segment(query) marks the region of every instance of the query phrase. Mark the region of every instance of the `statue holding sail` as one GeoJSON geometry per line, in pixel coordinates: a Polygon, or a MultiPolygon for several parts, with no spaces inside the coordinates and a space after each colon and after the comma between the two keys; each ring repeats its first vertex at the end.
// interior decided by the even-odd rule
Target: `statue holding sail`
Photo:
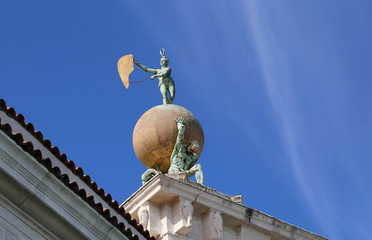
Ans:
{"type": "MultiPolygon", "coordinates": [[[[119,60],[118,65],[118,69],[121,79],[127,89],[132,81],[129,81],[129,74],[134,70],[133,63],[140,67],[143,71],[154,74],[150,77],[151,79],[158,78],[159,80],[159,89],[162,95],[163,99],[163,104],[172,104],[175,96],[175,86],[174,81],[171,76],[171,69],[168,65],[170,60],[165,56],[165,50],[164,48],[160,51],[161,57],[160,61],[161,69],[155,69],[149,68],[141,64],[137,60],[133,60],[133,55],[131,54],[124,56],[119,60]]],[[[149,79],[147,78],[141,81],[149,79]]],[[[141,82],[140,80],[136,82],[141,82]]]]}
{"type": "Polygon", "coordinates": [[[198,184],[204,185],[204,178],[201,165],[196,163],[198,160],[203,149],[204,141],[204,135],[203,130],[199,122],[193,114],[184,107],[173,104],[175,93],[175,83],[171,76],[172,70],[168,65],[170,60],[165,56],[164,47],[160,52],[161,57],[159,69],[153,69],[146,66],[133,59],[133,54],[126,55],[119,59],[118,64],[118,71],[124,86],[128,89],[130,83],[138,83],[150,79],[158,78],[159,81],[158,86],[162,96],[163,104],[155,106],[144,113],[137,122],[134,128],[132,137],[134,151],[138,159],[147,169],[141,177],[143,185],[158,174],[167,174],[171,177],[181,176],[186,179],[194,175],[198,184]],[[134,65],[136,65],[144,71],[152,75],[140,81],[130,81],[129,76],[134,70],[134,65]]]}

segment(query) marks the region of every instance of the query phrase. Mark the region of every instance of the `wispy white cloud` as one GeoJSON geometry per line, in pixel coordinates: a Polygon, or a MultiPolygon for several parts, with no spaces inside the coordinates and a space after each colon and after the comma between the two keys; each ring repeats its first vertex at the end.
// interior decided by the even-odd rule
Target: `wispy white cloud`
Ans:
{"type": "MultiPolygon", "coordinates": [[[[334,55],[326,55],[330,50],[319,51],[316,47],[326,47],[326,43],[319,41],[315,44],[304,44],[294,45],[293,48],[301,47],[295,55],[291,49],[279,42],[280,34],[279,24],[275,24],[275,17],[268,16],[272,13],[263,3],[252,1],[245,6],[247,10],[247,17],[246,21],[249,25],[254,37],[257,54],[266,87],[273,109],[276,114],[277,127],[287,154],[291,168],[303,195],[315,216],[322,224],[329,236],[336,238],[341,237],[340,228],[346,229],[349,223],[356,227],[356,222],[346,223],[339,219],[344,215],[339,211],[350,212],[339,207],[346,204],[338,204],[339,193],[336,194],[337,182],[332,182],[333,175],[341,174],[340,168],[348,166],[350,162],[341,160],[334,162],[338,165],[333,168],[336,172],[331,173],[322,169],[321,160],[327,161],[327,152],[322,156],[318,149],[314,149],[319,146],[311,142],[306,135],[311,128],[304,124],[312,124],[306,119],[306,105],[302,104],[298,95],[301,91],[298,87],[298,77],[294,61],[299,60],[304,64],[312,65],[307,60],[313,61],[322,60],[324,64],[316,64],[312,66],[329,66],[321,71],[328,71],[344,77],[348,74],[342,59],[336,51],[334,55]],[[307,144],[314,148],[312,153],[306,152],[301,144],[307,144]],[[333,64],[325,63],[331,60],[333,64]],[[315,158],[310,160],[309,155],[315,158]],[[315,56],[316,52],[321,55],[315,56]]],[[[330,92],[323,95],[322,91],[330,91],[330,89],[319,89],[319,97],[325,100],[323,106],[318,106],[326,113],[320,117],[329,122],[325,124],[324,130],[332,134],[332,125],[346,114],[340,106],[343,100],[344,104],[349,100],[330,92]]],[[[300,25],[296,25],[296,19],[292,19],[292,35],[297,33],[296,40],[306,42],[310,40],[301,37],[300,25]]],[[[354,173],[343,176],[344,180],[356,186],[362,183],[358,180],[358,173],[354,171],[354,173]]],[[[349,82],[340,76],[339,80],[343,86],[335,90],[346,93],[349,82]]],[[[336,158],[342,155],[342,150],[334,149],[334,155],[330,157],[336,158]]],[[[363,234],[363,228],[359,226],[361,237],[363,234]]],[[[288,39],[294,37],[288,35],[288,39]]],[[[290,11],[285,13],[291,15],[290,11]]],[[[323,165],[328,171],[329,168],[323,165]]],[[[333,146],[337,149],[337,144],[333,146]]]]}

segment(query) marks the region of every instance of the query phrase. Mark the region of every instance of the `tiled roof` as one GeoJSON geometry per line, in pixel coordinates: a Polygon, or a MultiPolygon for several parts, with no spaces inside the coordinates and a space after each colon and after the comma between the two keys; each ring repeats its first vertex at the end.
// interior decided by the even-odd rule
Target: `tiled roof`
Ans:
{"type": "Polygon", "coordinates": [[[3,99],[0,99],[0,110],[5,112],[10,117],[17,121],[21,125],[39,141],[58,159],[88,186],[102,198],[100,199],[94,199],[94,196],[86,194],[85,188],[80,188],[75,181],[70,181],[67,174],[61,174],[59,167],[53,166],[50,158],[42,158],[42,154],[40,150],[34,148],[33,144],[29,141],[24,141],[23,135],[20,133],[13,133],[11,127],[8,123],[2,124],[0,119],[0,129],[10,137],[18,145],[26,152],[33,156],[33,157],[69,188],[86,202],[108,221],[117,228],[130,239],[138,239],[137,235],[132,233],[130,228],[126,227],[124,223],[118,221],[117,217],[113,216],[109,209],[104,209],[100,201],[106,202],[115,212],[123,217],[141,234],[148,240],[155,240],[155,238],[150,236],[149,232],[144,230],[143,226],[137,223],[135,219],[132,219],[130,214],[125,211],[123,207],[120,207],[117,201],[112,199],[111,195],[108,192],[106,195],[104,189],[98,187],[96,183],[92,181],[89,175],[84,175],[84,170],[80,167],[76,167],[74,162],[72,160],[68,160],[66,154],[60,152],[59,148],[56,146],[52,146],[51,141],[47,139],[44,139],[43,134],[39,131],[35,131],[34,127],[32,123],[25,123],[25,117],[21,114],[17,114],[14,108],[8,107],[3,99]]]}

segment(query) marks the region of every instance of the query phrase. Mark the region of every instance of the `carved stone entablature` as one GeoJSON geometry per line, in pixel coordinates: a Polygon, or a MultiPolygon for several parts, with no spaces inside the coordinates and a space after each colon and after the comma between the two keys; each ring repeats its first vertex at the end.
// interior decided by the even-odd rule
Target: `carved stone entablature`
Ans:
{"type": "MultiPolygon", "coordinates": [[[[121,205],[126,208],[128,212],[134,216],[142,213],[139,210],[143,205],[147,209],[151,208],[160,210],[160,219],[161,224],[156,228],[151,227],[149,221],[146,228],[156,234],[151,234],[158,240],[267,240],[275,239],[288,240],[327,240],[327,239],[279,220],[252,208],[242,205],[240,196],[228,196],[208,187],[202,185],[189,180],[183,181],[160,173],[129,198],[121,205]],[[162,229],[156,231],[153,229],[162,229]]],[[[150,210],[148,217],[150,222],[152,214],[150,210]]],[[[143,213],[142,219],[146,219],[147,214],[143,213]]]]}
{"type": "Polygon", "coordinates": [[[206,213],[206,215],[203,222],[204,222],[204,235],[206,240],[222,240],[223,238],[222,232],[223,230],[223,220],[220,212],[216,210],[211,209],[207,215],[206,213]]]}
{"type": "MultiPolygon", "coordinates": [[[[270,240],[271,238],[270,236],[266,235],[256,231],[256,230],[243,226],[242,226],[238,229],[238,233],[237,240],[249,240],[253,239],[258,240],[270,240]]],[[[295,237],[294,239],[296,239],[295,237]]]]}
{"type": "Polygon", "coordinates": [[[176,202],[173,208],[174,231],[175,232],[184,235],[185,235],[191,231],[192,222],[192,218],[194,209],[190,201],[183,199],[179,198],[176,202]]]}
{"type": "Polygon", "coordinates": [[[149,231],[151,235],[156,237],[160,235],[161,233],[161,220],[160,209],[156,206],[150,203],[146,203],[139,208],[138,212],[138,216],[139,222],[144,228],[144,229],[149,231]]]}

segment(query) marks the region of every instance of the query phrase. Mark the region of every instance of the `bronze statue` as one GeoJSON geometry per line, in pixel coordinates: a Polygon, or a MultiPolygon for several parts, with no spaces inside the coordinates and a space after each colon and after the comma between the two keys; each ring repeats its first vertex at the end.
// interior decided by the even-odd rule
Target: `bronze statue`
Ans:
{"type": "Polygon", "coordinates": [[[142,182],[142,186],[143,185],[156,175],[159,173],[161,173],[160,171],[156,171],[155,169],[150,168],[148,169],[143,173],[141,177],[142,182]]]}
{"type": "Polygon", "coordinates": [[[198,183],[203,184],[204,180],[202,169],[200,164],[195,164],[199,158],[196,153],[199,148],[199,145],[197,141],[192,141],[189,145],[184,145],[184,141],[185,121],[182,117],[178,117],[180,118],[175,119],[177,125],[178,133],[176,142],[173,151],[171,155],[170,163],[170,167],[167,173],[172,173],[185,172],[188,178],[189,177],[195,174],[198,183]]]}
{"type": "Polygon", "coordinates": [[[172,175],[176,177],[188,178],[195,174],[197,182],[203,185],[204,179],[201,165],[196,163],[203,148],[204,142],[204,135],[200,124],[191,112],[180,106],[172,104],[175,96],[175,86],[174,81],[171,76],[171,68],[168,67],[169,61],[163,48],[160,52],[161,56],[160,63],[161,69],[153,69],[143,65],[133,58],[132,54],[125,55],[118,60],[118,71],[124,86],[128,89],[130,83],[137,83],[142,82],[150,78],[153,79],[158,78],[159,82],[159,88],[163,98],[163,105],[156,106],[149,110],[138,120],[133,133],[133,146],[138,159],[149,169],[142,174],[142,183],[144,184],[158,174],[167,173],[183,173],[172,175]],[[129,76],[134,70],[134,63],[144,71],[153,74],[152,76],[139,81],[129,81],[129,76]],[[188,130],[185,138],[185,127],[186,119],[188,130]],[[174,128],[173,118],[176,122],[177,128],[174,128]],[[185,141],[190,144],[185,145],[185,141]]]}
{"type": "Polygon", "coordinates": [[[163,97],[163,104],[172,104],[173,101],[175,96],[175,85],[173,80],[171,77],[171,68],[167,67],[169,63],[169,62],[168,58],[164,55],[165,53],[165,49],[163,48],[160,52],[161,56],[162,56],[160,61],[161,69],[152,69],[145,66],[141,64],[136,60],[133,60],[134,63],[146,72],[154,74],[151,78],[152,79],[156,78],[156,76],[159,80],[159,85],[158,85],[161,93],[163,97]],[[168,99],[168,95],[169,93],[169,97],[168,99]]]}
{"type": "MultiPolygon", "coordinates": [[[[172,152],[170,160],[170,166],[167,173],[186,173],[186,177],[190,177],[195,174],[197,182],[200,184],[204,184],[204,179],[202,170],[200,164],[195,164],[199,158],[196,153],[199,148],[199,144],[196,140],[192,141],[189,145],[184,145],[185,119],[179,116],[175,121],[176,121],[178,132],[177,139],[172,152]]],[[[162,172],[161,171],[150,168],[141,176],[143,185],[156,175],[162,172]]]]}

